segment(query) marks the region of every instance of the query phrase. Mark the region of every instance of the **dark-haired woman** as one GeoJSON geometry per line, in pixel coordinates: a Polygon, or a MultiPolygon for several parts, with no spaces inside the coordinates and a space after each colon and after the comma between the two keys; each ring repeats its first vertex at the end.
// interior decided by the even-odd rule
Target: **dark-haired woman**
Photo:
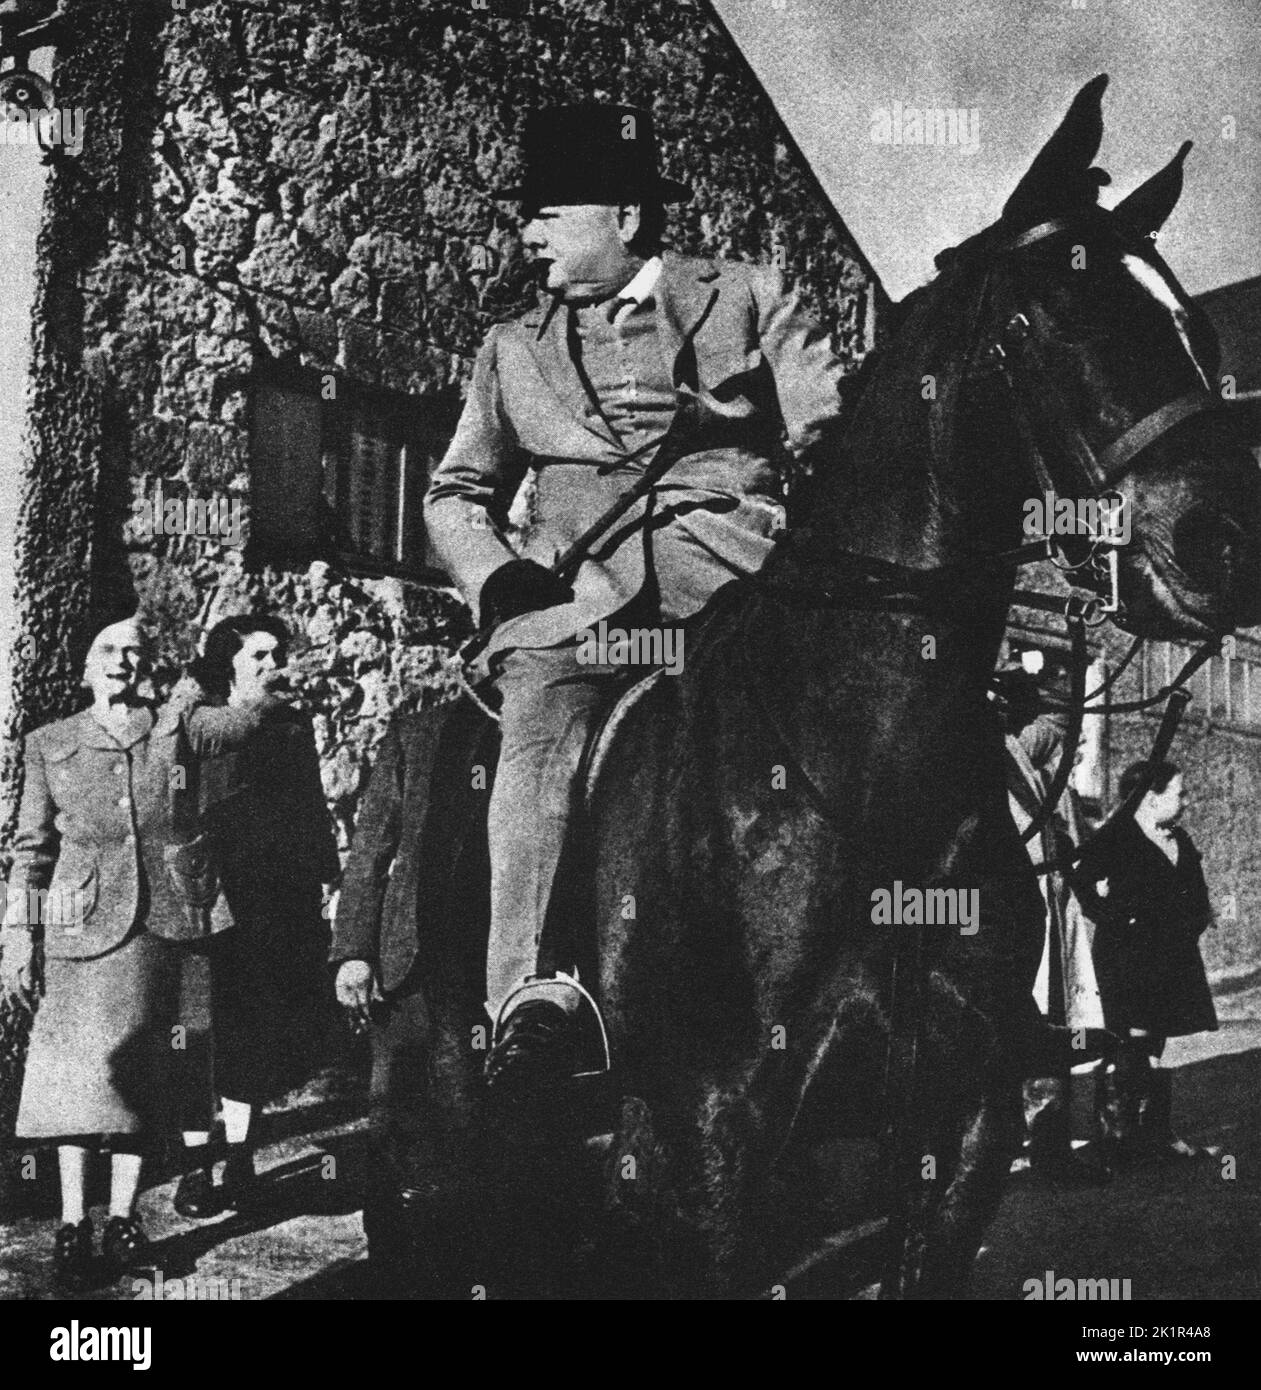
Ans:
{"type": "MultiPolygon", "coordinates": [[[[209,1131],[187,1131],[184,1138],[192,1163],[176,1190],[175,1207],[182,1216],[205,1217],[227,1207],[240,1210],[251,1202],[255,1181],[251,1128],[257,1106],[287,1085],[305,1079],[301,1065],[314,1056],[327,1009],[325,971],[328,931],[321,912],[322,887],[334,883],[339,870],[336,844],[322,790],[311,720],[288,708],[245,746],[206,763],[201,770],[202,808],[217,847],[225,893],[236,927],[216,942],[212,959],[216,1086],[220,1096],[227,1149],[221,1190],[214,1187],[209,1131]]],[[[210,632],[192,674],[201,691],[191,700],[192,708],[244,706],[281,676],[288,660],[289,634],[282,621],[266,615],[245,615],[222,620],[210,632]]]]}
{"type": "Polygon", "coordinates": [[[1090,843],[1074,878],[1078,894],[1096,925],[1093,956],[1107,1027],[1123,1040],[1115,1065],[1102,1075],[1099,1115],[1105,1149],[1121,1162],[1147,1156],[1191,1158],[1201,1152],[1176,1137],[1171,1127],[1171,1071],[1153,1066],[1169,1037],[1216,1030],[1218,1024],[1199,948],[1199,938],[1212,923],[1211,904],[1198,852],[1180,822],[1186,802],[1182,774],[1175,764],[1134,763],[1122,776],[1119,790],[1123,801],[1145,781],[1151,781],[1133,816],[1118,819],[1090,843]]]}

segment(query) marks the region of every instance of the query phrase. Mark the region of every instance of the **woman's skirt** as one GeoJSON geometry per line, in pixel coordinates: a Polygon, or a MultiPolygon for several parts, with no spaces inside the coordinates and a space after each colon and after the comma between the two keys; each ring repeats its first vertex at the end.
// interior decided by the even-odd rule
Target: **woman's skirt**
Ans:
{"type": "Polygon", "coordinates": [[[205,946],[171,943],[141,931],[107,954],[93,959],[47,959],[43,994],[32,1027],[16,1130],[18,1138],[43,1139],[110,1134],[151,1137],[172,1129],[209,1129],[213,1114],[213,1093],[209,963],[205,946]]]}

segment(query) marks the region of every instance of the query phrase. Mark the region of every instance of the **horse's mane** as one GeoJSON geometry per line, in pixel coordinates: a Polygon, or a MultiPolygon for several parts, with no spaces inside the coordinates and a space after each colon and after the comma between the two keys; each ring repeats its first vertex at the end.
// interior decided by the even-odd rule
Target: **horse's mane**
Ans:
{"type": "Polygon", "coordinates": [[[822,553],[836,548],[836,525],[846,506],[837,497],[848,496],[866,480],[873,491],[922,495],[925,526],[934,529],[951,514],[950,491],[940,485],[953,455],[953,434],[978,317],[983,277],[970,257],[947,262],[939,273],[892,308],[893,320],[883,344],[867,356],[851,394],[856,401],[839,434],[836,457],[817,467],[801,489],[796,551],[803,555],[817,548],[822,553]],[[811,538],[812,521],[819,522],[818,536],[811,538]]]}

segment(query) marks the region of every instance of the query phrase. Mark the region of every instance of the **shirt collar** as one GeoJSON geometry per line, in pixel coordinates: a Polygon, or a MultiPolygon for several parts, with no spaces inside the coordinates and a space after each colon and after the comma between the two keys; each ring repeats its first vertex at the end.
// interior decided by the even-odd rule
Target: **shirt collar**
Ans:
{"type": "Polygon", "coordinates": [[[643,304],[653,293],[662,271],[663,264],[661,256],[654,256],[647,260],[626,286],[615,297],[616,301],[633,303],[638,306],[643,304]]]}
{"type": "MultiPolygon", "coordinates": [[[[598,307],[610,321],[627,310],[629,306],[640,307],[652,297],[663,269],[663,258],[658,255],[648,259],[625,286],[618,291],[606,297],[580,304],[570,304],[570,314],[587,312],[598,307]]],[[[557,311],[565,301],[558,295],[550,298],[535,338],[541,341],[557,311]]]]}

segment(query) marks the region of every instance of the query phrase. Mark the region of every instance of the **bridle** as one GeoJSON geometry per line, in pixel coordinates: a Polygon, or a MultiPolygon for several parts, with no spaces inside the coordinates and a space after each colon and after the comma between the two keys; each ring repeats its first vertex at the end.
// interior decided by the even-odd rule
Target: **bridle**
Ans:
{"type": "MultiPolygon", "coordinates": [[[[1167,401],[1124,430],[1122,434],[1098,450],[1090,443],[1065,403],[1053,374],[1046,369],[1041,350],[1041,335],[1025,311],[1017,309],[983,351],[982,357],[1007,386],[1017,427],[1029,448],[1029,461],[1041,486],[1055,490],[1038,442],[1036,424],[1040,416],[1048,420],[1058,446],[1071,457],[1083,484],[1096,498],[1130,472],[1139,456],[1176,426],[1198,414],[1219,408],[1220,403],[1205,386],[1197,387],[1167,401]]],[[[1007,255],[1075,229],[1071,218],[1049,220],[993,245],[993,256],[1007,255]]],[[[1146,257],[1143,247],[1134,247],[1135,253],[1146,257]]],[[[987,269],[985,294],[991,274],[987,269]]]]}
{"type": "MultiPolygon", "coordinates": [[[[886,608],[927,603],[949,577],[1013,568],[1048,560],[1080,580],[1082,589],[1108,591],[1052,595],[1021,589],[1013,596],[1013,604],[1055,614],[1064,620],[1070,640],[1070,695],[1067,703],[1055,707],[1069,715],[1061,757],[1041,808],[1022,834],[1026,843],[1040,833],[1051,819],[1071,775],[1084,716],[1139,711],[1169,699],[1167,710],[1185,708],[1185,684],[1219,647],[1219,638],[1208,639],[1168,684],[1149,698],[1119,704],[1095,702],[1106,689],[1086,693],[1087,646],[1084,631],[1122,613],[1118,584],[1118,539],[1107,528],[1088,537],[1084,558],[1076,558],[1053,536],[981,559],[920,570],[853,554],[841,557],[849,570],[838,585],[813,586],[772,583],[753,575],[751,582],[776,598],[804,600],[813,606],[886,608]]],[[[1097,502],[1142,463],[1145,452],[1189,418],[1220,409],[1221,404],[1205,386],[1186,391],[1157,406],[1101,447],[1090,443],[1046,363],[1040,318],[1032,305],[1016,303],[997,333],[978,348],[970,343],[964,354],[965,380],[998,379],[1031,476],[1042,493],[1058,493],[1047,456],[1068,457],[1083,496],[1097,502]]],[[[995,270],[1004,258],[1082,227],[1074,218],[1056,218],[997,240],[979,238],[967,249],[943,253],[938,264],[953,256],[986,257],[974,317],[980,322],[994,290],[995,270]]],[[[1135,245],[1121,223],[1110,221],[1115,235],[1150,263],[1152,247],[1135,245]]],[[[1150,762],[1163,757],[1177,727],[1165,720],[1150,762]]],[[[801,768],[800,773],[817,809],[825,809],[828,802],[801,768]]],[[[1126,659],[1127,665],[1141,642],[1136,642],[1126,659]]],[[[789,742],[770,720],[782,744],[789,742]]],[[[1096,220],[1112,216],[1097,210],[1096,220]]],[[[1063,866],[1047,864],[1040,872],[1063,866]]]]}
{"type": "MultiPolygon", "coordinates": [[[[1045,440],[1070,461],[1086,495],[1098,502],[1140,464],[1146,451],[1186,420],[1220,409],[1220,401],[1203,385],[1169,399],[1139,419],[1103,447],[1096,448],[1084,434],[1045,361],[1037,314],[1018,307],[980,354],[983,367],[1002,383],[1011,415],[1036,482],[1045,493],[1057,491],[1045,458],[1045,440]]],[[[1083,685],[1087,653],[1082,628],[1119,614],[1117,539],[1107,531],[1090,537],[1085,559],[1073,564],[1048,536],[1047,555],[1062,569],[1086,571],[1093,580],[1104,580],[1110,593],[1107,601],[1086,605],[1092,612],[1052,599],[1049,607],[1061,606],[1071,643],[1069,721],[1061,756],[1043,804],[1022,835],[1027,843],[1043,830],[1054,813],[1071,774],[1088,699],[1083,685]]],[[[993,257],[1014,253],[1076,229],[1071,218],[1052,219],[997,242],[991,249],[993,257]]],[[[1170,702],[1219,644],[1211,638],[1190,658],[1173,682],[1149,700],[1132,702],[1131,708],[1146,708],[1168,695],[1170,702]]],[[[1020,590],[1016,602],[1027,607],[1048,607],[1046,596],[1020,590]]],[[[1147,761],[1157,762],[1167,751],[1177,724],[1162,723],[1164,749],[1147,761]]],[[[985,272],[981,299],[989,292],[993,263],[985,272]]],[[[1120,712],[1117,705],[1096,706],[1092,713],[1120,712]]],[[[1148,258],[1151,243],[1146,247],[1134,247],[1135,254],[1148,258]]],[[[1182,713],[1186,698],[1166,707],[1182,713]]],[[[1120,232],[1121,225],[1112,219],[1108,225],[1120,232]]]]}
{"type": "MultiPolygon", "coordinates": [[[[1031,305],[1017,305],[979,355],[982,370],[994,373],[1002,384],[1007,408],[1034,480],[1045,493],[1056,491],[1046,459],[1048,448],[1069,458],[1084,494],[1097,500],[1141,464],[1146,451],[1184,421],[1215,408],[1218,403],[1205,386],[1169,399],[1099,448],[1085,437],[1045,362],[1039,316],[1031,305]]],[[[924,925],[919,925],[898,942],[894,955],[885,1082],[888,1115],[883,1160],[895,1195],[890,1205],[887,1255],[881,1297],[893,1297],[899,1283],[911,1195],[917,1188],[920,1143],[917,1110],[927,962],[924,925]]],[[[1085,682],[1087,655],[1085,628],[1120,614],[1116,535],[1091,535],[1085,559],[1074,564],[1049,535],[1044,543],[988,559],[987,564],[1016,567],[1048,557],[1065,569],[1086,571],[1091,581],[1106,580],[1110,591],[1106,603],[1095,595],[1062,598],[1019,590],[1016,603],[1062,614],[1071,640],[1069,720],[1060,759],[1041,806],[1022,835],[1026,843],[1046,829],[1071,775],[1087,701],[1085,682]]],[[[977,240],[993,257],[984,272],[977,316],[981,320],[998,259],[1075,229],[1071,219],[1053,219],[991,244],[977,240]]],[[[1168,689],[1168,703],[1148,761],[1149,767],[1165,758],[1189,696],[1182,685],[1218,646],[1211,640],[1188,662],[1168,689]]],[[[1130,794],[1115,815],[1131,814],[1151,783],[1151,775],[1130,794]]],[[[1037,872],[1063,871],[1071,865],[1048,861],[1037,872]]],[[[931,571],[920,578],[920,584],[934,581],[931,571]]],[[[966,376],[971,350],[964,357],[966,376]]]]}
{"type": "MultiPolygon", "coordinates": [[[[1038,487],[1045,493],[1059,492],[1046,461],[1047,446],[1070,461],[1080,495],[1099,503],[1138,465],[1141,456],[1168,433],[1195,415],[1219,409],[1220,403],[1203,384],[1173,397],[1139,419],[1106,445],[1098,448],[1087,438],[1063,396],[1055,376],[1046,366],[1039,315],[1029,306],[1016,308],[979,354],[983,374],[1000,381],[1028,464],[1038,487]]],[[[1092,626],[1120,610],[1117,582],[1116,547],[1108,535],[1092,536],[1085,559],[1072,564],[1061,545],[1052,557],[1062,569],[1084,569],[1092,579],[1106,582],[1110,600],[1098,607],[1092,626]]],[[[995,262],[999,259],[1076,229],[1071,218],[1052,219],[995,243],[980,291],[982,305],[991,290],[995,262]]],[[[1132,247],[1135,253],[1145,258],[1151,254],[1149,245],[1132,247]]]]}

